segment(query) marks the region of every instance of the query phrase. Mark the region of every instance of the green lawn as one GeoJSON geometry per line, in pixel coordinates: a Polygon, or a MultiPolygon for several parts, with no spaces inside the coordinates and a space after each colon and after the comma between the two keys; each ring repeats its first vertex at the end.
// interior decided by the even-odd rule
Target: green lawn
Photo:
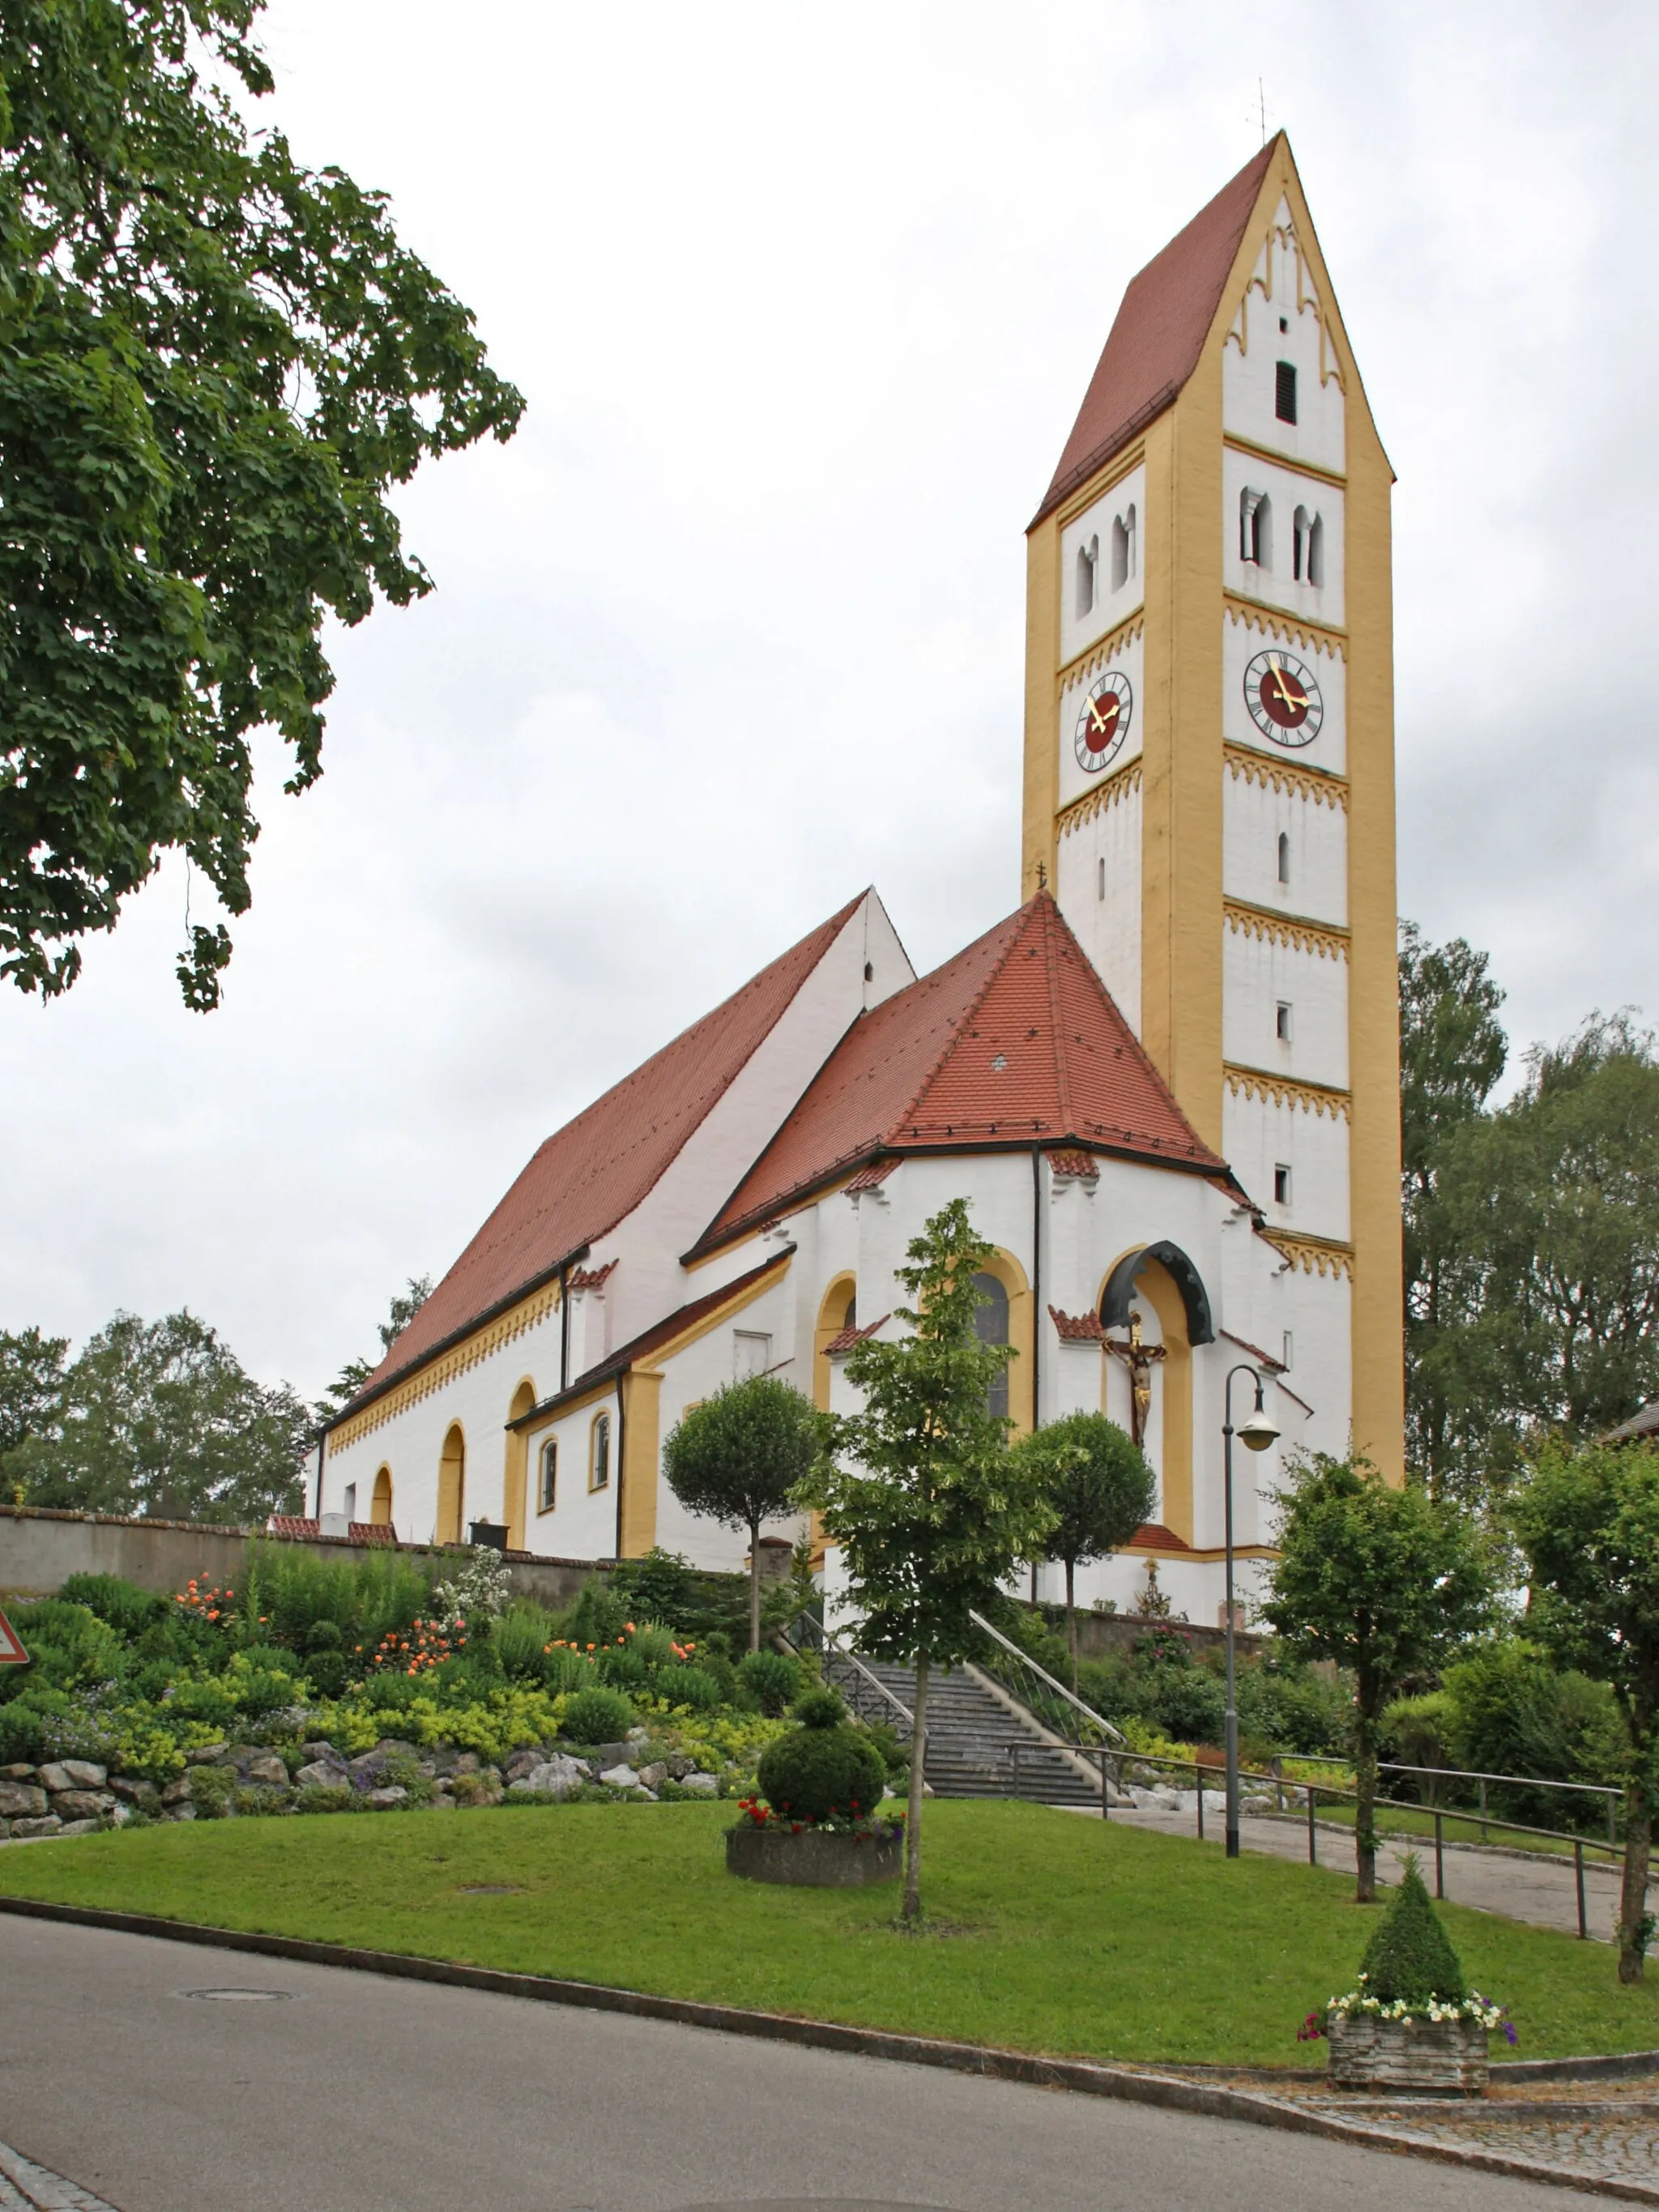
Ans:
{"type": "MultiPolygon", "coordinates": [[[[1018,1803],[932,1802],[924,1829],[924,1899],[941,1932],[915,1940],[894,1932],[897,1888],[849,1893],[783,1890],[738,1881],[724,1874],[721,1835],[732,1814],[723,1805],[603,1806],[169,1825],[0,1850],[0,1892],[580,1978],[643,1990],[1055,2053],[1137,2060],[1306,2063],[1294,2030],[1307,2012],[1351,1985],[1375,1916],[1352,1905],[1352,1875],[1249,1855],[1229,1865],[1218,1848],[1018,1803]],[[467,1895],[469,1885],[518,1884],[512,1895],[467,1895]]],[[[1659,2046],[1659,1980],[1632,1991],[1617,1987],[1610,1949],[1448,1905],[1444,1916],[1474,1984],[1510,2005],[1522,2035],[1519,2056],[1540,2057],[1659,2046]]]]}

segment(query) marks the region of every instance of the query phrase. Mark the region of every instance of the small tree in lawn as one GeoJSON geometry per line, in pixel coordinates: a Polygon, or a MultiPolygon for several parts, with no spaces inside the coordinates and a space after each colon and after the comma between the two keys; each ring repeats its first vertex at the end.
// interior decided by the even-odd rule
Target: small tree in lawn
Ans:
{"type": "Polygon", "coordinates": [[[915,1664],[916,1680],[902,1918],[913,1923],[920,1914],[921,1829],[929,1668],[964,1658],[978,1640],[969,1614],[986,1607],[1020,1561],[1038,1553],[1054,1521],[1035,1468],[1007,1450],[1006,1417],[989,1411],[989,1395],[1010,1354],[1007,1346],[981,1343],[974,1322],[981,1297],[972,1279],[993,1250],[972,1229],[965,1200],[953,1200],[927,1223],[896,1275],[912,1301],[895,1316],[909,1333],[891,1342],[866,1338],[848,1358],[848,1378],[863,1395],[863,1411],[834,1424],[835,1461],[822,1461],[799,1498],[820,1510],[847,1563],[851,1601],[861,1613],[860,1647],[878,1656],[915,1664]]]}
{"type": "Polygon", "coordinates": [[[1067,1632],[1073,1689],[1078,1685],[1079,1656],[1075,1601],[1076,1566],[1105,1557],[1122,1548],[1152,1514],[1156,1480],[1140,1449],[1123,1429],[1098,1413],[1073,1413],[1033,1431],[1012,1447],[1013,1453],[1032,1470],[1055,1517],[1054,1530],[1047,1540],[1047,1555],[1064,1562],[1067,1632]]]}
{"type": "Polygon", "coordinates": [[[1550,1443],[1514,1503],[1514,1522],[1531,1571],[1528,1631],[1565,1663],[1611,1684],[1628,1737],[1625,1807],[1626,1843],[1618,1934],[1618,1977],[1622,1984],[1640,1982],[1653,1923],[1645,1906],[1655,1806],[1659,1797],[1659,1453],[1645,1443],[1595,1446],[1575,1452],[1565,1443],[1550,1443]]]}
{"type": "Polygon", "coordinates": [[[1480,1539],[1470,1522],[1452,1505],[1434,1501],[1421,1487],[1392,1488],[1369,1462],[1316,1454],[1305,1460],[1279,1500],[1284,1510],[1264,1613],[1291,1654],[1334,1662],[1354,1676],[1357,1901],[1375,1901],[1377,1725],[1384,1706],[1479,1626],[1490,1600],[1490,1579],[1480,1539]]]}
{"type": "Polygon", "coordinates": [[[665,1442],[662,1463],[666,1481],[678,1500],[690,1510],[748,1531],[750,1546],[750,1650],[759,1649],[761,1617],[759,1533],[762,1523],[792,1510],[793,1492],[811,1470],[823,1447],[825,1420],[798,1390],[777,1377],[763,1376],[725,1386],[685,1414],[665,1442]]]}

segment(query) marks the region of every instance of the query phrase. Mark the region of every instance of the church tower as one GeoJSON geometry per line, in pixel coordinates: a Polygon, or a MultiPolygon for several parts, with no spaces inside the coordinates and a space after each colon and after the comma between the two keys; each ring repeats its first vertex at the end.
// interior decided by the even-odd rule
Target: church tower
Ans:
{"type": "Polygon", "coordinates": [[[1280,133],[1131,283],[1029,539],[1024,827],[1024,895],[1047,878],[1075,933],[1201,1138],[1227,1160],[1284,1261],[1291,1327],[1268,1350],[1327,1405],[1349,1399],[1354,1443],[1395,1481],[1403,1478],[1402,1300],[1389,501],[1392,473],[1371,417],[1285,137],[1280,133]]]}

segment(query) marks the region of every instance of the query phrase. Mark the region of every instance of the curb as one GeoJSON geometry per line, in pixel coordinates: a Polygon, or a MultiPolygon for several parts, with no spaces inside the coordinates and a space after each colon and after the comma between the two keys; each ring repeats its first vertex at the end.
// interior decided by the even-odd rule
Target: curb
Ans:
{"type": "Polygon", "coordinates": [[[574,1980],[461,1965],[423,1957],[170,1920],[166,1917],[0,1895],[0,1913],[74,1924],[640,2017],[893,2062],[912,2063],[1273,2128],[1459,2167],[1573,2189],[1587,2193],[1659,2207],[1659,2186],[1590,2176],[1504,2154],[1419,2141],[1359,2122],[1333,2118],[1260,2094],[1127,2067],[1046,2057],[984,2045],[926,2038],[690,2000],[679,2000],[574,1980]]]}

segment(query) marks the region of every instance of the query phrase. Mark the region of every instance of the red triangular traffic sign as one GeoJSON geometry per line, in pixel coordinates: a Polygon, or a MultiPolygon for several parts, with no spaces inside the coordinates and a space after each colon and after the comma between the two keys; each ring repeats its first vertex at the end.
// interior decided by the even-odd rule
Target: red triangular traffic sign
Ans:
{"type": "Polygon", "coordinates": [[[3,1613],[0,1610],[0,1665],[27,1664],[28,1657],[15,1632],[3,1613]]]}

